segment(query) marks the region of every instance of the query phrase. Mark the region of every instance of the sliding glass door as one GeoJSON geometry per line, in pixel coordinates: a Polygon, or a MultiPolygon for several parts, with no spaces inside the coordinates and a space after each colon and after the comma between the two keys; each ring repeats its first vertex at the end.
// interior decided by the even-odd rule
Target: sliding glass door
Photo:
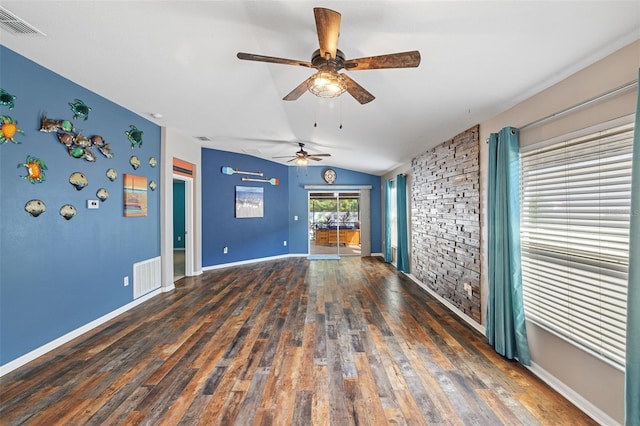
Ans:
{"type": "Polygon", "coordinates": [[[361,255],[360,230],[360,194],[356,192],[309,192],[309,255],[318,255],[335,256],[346,255],[361,255]]]}

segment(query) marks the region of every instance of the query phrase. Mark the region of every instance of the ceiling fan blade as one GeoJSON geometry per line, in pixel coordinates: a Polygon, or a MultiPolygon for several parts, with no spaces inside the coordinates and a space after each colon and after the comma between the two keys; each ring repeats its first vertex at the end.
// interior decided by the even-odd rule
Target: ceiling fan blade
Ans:
{"type": "Polygon", "coordinates": [[[330,157],[331,155],[332,154],[325,153],[322,153],[318,154],[310,154],[307,156],[312,157],[330,157]]]}
{"type": "Polygon", "coordinates": [[[293,157],[293,159],[297,158],[297,156],[294,156],[289,155],[285,156],[280,156],[270,157],[273,158],[289,158],[293,157]]]}
{"type": "Polygon", "coordinates": [[[354,97],[359,103],[364,104],[368,103],[375,99],[375,97],[346,74],[339,74],[344,78],[347,83],[346,91],[354,97]]]}
{"type": "Polygon", "coordinates": [[[260,55],[241,52],[237,52],[237,58],[244,60],[256,61],[289,65],[300,66],[312,68],[314,66],[309,62],[289,59],[283,58],[260,55]]]}
{"type": "Polygon", "coordinates": [[[405,68],[416,67],[420,64],[421,58],[419,51],[408,51],[410,52],[405,52],[354,59],[350,59],[344,62],[344,68],[349,71],[374,69],[397,68],[405,68]]]}
{"type": "Polygon", "coordinates": [[[305,158],[316,161],[320,161],[323,159],[321,158],[317,158],[313,156],[309,156],[305,158]]]}
{"type": "Polygon", "coordinates": [[[314,8],[314,12],[321,56],[326,59],[328,53],[331,59],[335,59],[338,43],[341,19],[341,14],[332,10],[324,8],[314,8]]]}
{"type": "Polygon", "coordinates": [[[307,91],[307,82],[312,79],[311,78],[311,77],[304,81],[283,98],[283,100],[291,101],[296,100],[306,91],[307,91]]]}

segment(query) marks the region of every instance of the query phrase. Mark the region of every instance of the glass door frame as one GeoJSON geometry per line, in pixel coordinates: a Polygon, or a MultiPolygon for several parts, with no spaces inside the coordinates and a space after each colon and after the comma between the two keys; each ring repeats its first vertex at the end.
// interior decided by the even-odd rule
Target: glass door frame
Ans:
{"type": "Polygon", "coordinates": [[[309,226],[308,247],[308,255],[326,255],[330,256],[351,255],[361,255],[360,232],[360,201],[361,193],[357,190],[337,190],[327,189],[325,190],[308,191],[308,222],[309,226]],[[326,220],[317,222],[317,213],[313,207],[316,199],[330,200],[335,201],[335,210],[319,213],[325,213],[326,220]],[[348,199],[357,201],[357,212],[352,211],[352,205],[349,205],[348,210],[341,211],[341,202],[348,199]],[[346,248],[341,252],[341,245],[346,248]],[[353,241],[358,241],[354,246],[353,241]],[[319,244],[319,240],[324,242],[319,244]],[[335,251],[331,249],[335,246],[335,251]]]}

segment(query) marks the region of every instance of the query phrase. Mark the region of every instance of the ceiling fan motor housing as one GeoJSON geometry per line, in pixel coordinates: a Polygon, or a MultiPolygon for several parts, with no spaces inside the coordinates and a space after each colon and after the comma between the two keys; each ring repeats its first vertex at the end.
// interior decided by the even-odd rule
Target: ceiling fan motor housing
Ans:
{"type": "Polygon", "coordinates": [[[345,58],[344,53],[338,49],[336,51],[336,55],[335,59],[328,58],[322,57],[320,53],[320,49],[317,49],[312,55],[311,62],[313,67],[321,71],[337,71],[344,68],[344,64],[345,58]]]}

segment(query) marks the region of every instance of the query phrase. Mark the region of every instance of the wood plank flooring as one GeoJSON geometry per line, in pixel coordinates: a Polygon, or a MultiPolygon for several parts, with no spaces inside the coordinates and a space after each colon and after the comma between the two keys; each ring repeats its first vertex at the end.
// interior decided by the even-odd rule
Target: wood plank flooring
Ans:
{"type": "Polygon", "coordinates": [[[483,425],[584,425],[597,424],[515,362],[507,362],[489,348],[486,339],[458,319],[414,283],[377,258],[348,258],[337,261],[291,258],[206,272],[201,277],[181,279],[175,291],[162,294],[0,379],[0,425],[111,425],[115,424],[176,425],[483,425]]]}

